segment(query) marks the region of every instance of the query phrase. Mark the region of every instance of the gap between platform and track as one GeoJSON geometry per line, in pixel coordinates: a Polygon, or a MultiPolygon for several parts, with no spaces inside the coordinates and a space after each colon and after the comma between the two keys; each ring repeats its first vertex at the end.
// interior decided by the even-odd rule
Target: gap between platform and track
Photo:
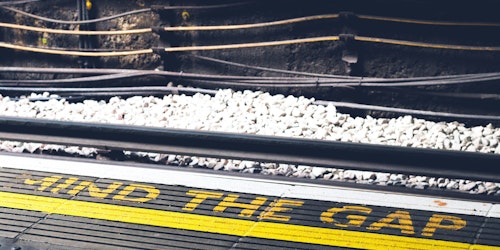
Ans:
{"type": "Polygon", "coordinates": [[[0,207],[11,209],[33,211],[48,215],[15,237],[22,239],[32,239],[31,231],[41,227],[55,215],[60,215],[138,225],[232,236],[244,239],[270,240],[326,246],[377,249],[500,249],[500,242],[496,236],[500,222],[500,205],[494,202],[480,202],[429,196],[377,191],[288,181],[269,180],[167,169],[120,165],[85,161],[75,161],[8,154],[0,154],[0,207]]]}

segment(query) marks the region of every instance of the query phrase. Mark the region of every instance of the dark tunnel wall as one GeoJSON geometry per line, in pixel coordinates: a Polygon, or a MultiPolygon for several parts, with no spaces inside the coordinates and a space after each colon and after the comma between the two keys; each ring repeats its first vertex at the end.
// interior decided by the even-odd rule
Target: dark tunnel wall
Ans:
{"type": "MultiPolygon", "coordinates": [[[[259,28],[218,31],[175,31],[135,35],[101,36],[94,41],[95,49],[122,50],[250,43],[350,34],[364,37],[389,39],[436,44],[484,47],[500,47],[500,27],[457,26],[392,22],[385,20],[372,20],[379,17],[436,21],[463,22],[500,23],[495,0],[467,1],[395,0],[313,0],[305,1],[275,0],[239,2],[247,4],[222,8],[187,8],[130,15],[99,23],[94,27],[98,30],[118,30],[168,26],[198,26],[260,23],[309,16],[329,14],[340,14],[338,18],[332,18],[259,28]]],[[[117,57],[103,57],[95,60],[95,67],[143,69],[153,69],[163,66],[164,70],[216,74],[231,74],[259,76],[280,76],[284,75],[241,67],[230,66],[202,60],[194,56],[205,56],[249,65],[296,71],[328,74],[392,78],[495,72],[500,71],[500,52],[427,48],[348,40],[329,41],[254,48],[188,52],[178,52],[117,57]]],[[[478,107],[470,108],[468,101],[415,95],[407,96],[397,90],[382,94],[375,89],[345,89],[333,88],[320,91],[313,90],[258,88],[267,91],[310,96],[326,99],[341,100],[444,111],[472,111],[479,109],[488,114],[497,114],[496,101],[482,100],[478,107]],[[449,105],[437,105],[437,101],[445,102],[449,105]]],[[[157,5],[168,6],[193,6],[238,3],[233,1],[174,0],[170,1],[138,0],[101,0],[92,2],[91,18],[97,18],[157,5]]],[[[82,67],[86,58],[70,56],[51,56],[0,48],[0,66],[75,67],[82,67]]],[[[0,28],[1,42],[30,46],[67,48],[78,49],[79,37],[0,28]]],[[[15,7],[34,14],[64,20],[77,20],[76,1],[57,0],[36,2],[15,7]]],[[[49,23],[0,9],[0,21],[4,22],[57,29],[78,29],[76,25],[49,23]]],[[[497,83],[477,85],[465,85],[423,88],[439,91],[455,92],[500,93],[497,83]]],[[[28,74],[21,75],[2,73],[0,78],[59,78],[68,76],[28,74]]]]}

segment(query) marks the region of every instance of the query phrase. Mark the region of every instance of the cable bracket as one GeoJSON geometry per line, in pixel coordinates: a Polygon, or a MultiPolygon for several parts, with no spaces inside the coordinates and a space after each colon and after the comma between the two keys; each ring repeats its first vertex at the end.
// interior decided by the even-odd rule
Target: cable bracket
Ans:
{"type": "Polygon", "coordinates": [[[356,38],[354,34],[341,34],[340,33],[339,38],[343,43],[344,48],[342,52],[342,60],[346,65],[346,73],[351,74],[353,73],[353,66],[358,63],[358,49],[356,43],[356,38]]]}
{"type": "Polygon", "coordinates": [[[347,44],[348,43],[353,43],[351,42],[355,41],[355,35],[353,34],[339,34],[339,38],[341,42],[342,41],[347,44]]]}
{"type": "Polygon", "coordinates": [[[156,12],[156,13],[162,11],[172,10],[171,6],[165,5],[151,5],[151,11],[156,12]]]}
{"type": "Polygon", "coordinates": [[[165,47],[152,47],[152,49],[153,53],[157,54],[161,56],[161,55],[165,55],[166,53],[165,47]]]}
{"type": "Polygon", "coordinates": [[[339,12],[339,20],[344,22],[348,22],[356,19],[357,17],[357,16],[354,12],[342,11],[344,12],[339,12]]]}
{"type": "Polygon", "coordinates": [[[153,33],[160,34],[164,32],[165,31],[163,26],[153,26],[155,27],[151,27],[153,33]]]}

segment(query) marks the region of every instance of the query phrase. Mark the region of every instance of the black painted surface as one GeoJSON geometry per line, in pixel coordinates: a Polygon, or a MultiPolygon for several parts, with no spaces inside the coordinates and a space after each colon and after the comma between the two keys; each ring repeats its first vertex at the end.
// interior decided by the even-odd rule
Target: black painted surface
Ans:
{"type": "MultiPolygon", "coordinates": [[[[452,241],[473,244],[498,245],[497,231],[500,220],[496,218],[411,209],[377,206],[351,203],[333,202],[266,196],[215,190],[208,190],[185,187],[143,183],[136,183],[128,181],[95,178],[34,171],[17,170],[4,168],[1,172],[0,191],[84,201],[183,213],[187,213],[242,220],[261,221],[363,232],[452,241]],[[117,200],[112,198],[127,186],[133,184],[148,185],[159,190],[160,195],[154,199],[141,203],[117,200]],[[436,215],[451,216],[466,222],[466,226],[457,230],[437,228],[431,236],[422,234],[431,218],[436,215]],[[241,216],[242,208],[229,207],[221,213],[213,210],[228,195],[238,196],[234,203],[248,204],[258,197],[266,201],[250,216],[241,216]],[[288,221],[259,218],[273,204],[270,203],[280,199],[289,201],[304,202],[300,206],[286,205],[291,210],[278,212],[277,215],[290,216],[288,221]],[[119,187],[100,199],[86,188],[75,194],[67,194],[83,181],[93,182],[99,190],[105,190],[111,183],[119,183],[119,187]],[[197,191],[221,194],[220,198],[206,198],[194,210],[185,210],[185,205],[192,201],[195,196],[188,194],[197,191]],[[369,228],[374,223],[388,217],[394,213],[407,213],[410,224],[398,219],[393,220],[388,223],[399,227],[385,227],[378,229],[369,228]],[[40,190],[40,183],[31,185],[26,183],[26,179],[37,180],[55,176],[60,179],[40,190]],[[76,182],[63,189],[55,190],[53,189],[64,183],[70,178],[77,178],[76,182]],[[348,225],[354,220],[352,216],[361,216],[362,222],[357,226],[351,225],[346,228],[338,224],[348,225]],[[323,214],[333,208],[348,208],[344,211],[338,211],[333,215],[323,214]],[[405,232],[398,226],[406,226],[414,232],[405,232]],[[355,210],[362,208],[370,209],[370,212],[360,212],[355,210]],[[323,218],[332,218],[330,222],[323,218]]],[[[81,248],[104,249],[127,248],[158,249],[174,247],[193,249],[206,249],[253,248],[260,246],[271,249],[280,247],[306,249],[317,249],[322,247],[307,244],[267,240],[174,229],[60,215],[26,211],[15,209],[0,208],[1,237],[35,243],[42,242],[63,246],[75,246],[81,248]]],[[[133,192],[126,197],[132,198],[145,197],[145,193],[133,192]]],[[[454,225],[451,221],[444,220],[440,225],[454,225]]]]}
{"type": "Polygon", "coordinates": [[[353,169],[387,172],[392,172],[461,178],[467,176],[472,179],[488,181],[497,181],[499,177],[498,160],[499,156],[495,154],[488,154],[465,152],[364,144],[280,137],[236,134],[232,133],[208,132],[189,130],[168,129],[131,126],[69,122],[20,118],[0,117],[0,131],[2,139],[49,143],[56,143],[112,149],[142,151],[191,155],[198,155],[212,157],[223,157],[261,161],[332,167],[341,167],[353,169]]]}

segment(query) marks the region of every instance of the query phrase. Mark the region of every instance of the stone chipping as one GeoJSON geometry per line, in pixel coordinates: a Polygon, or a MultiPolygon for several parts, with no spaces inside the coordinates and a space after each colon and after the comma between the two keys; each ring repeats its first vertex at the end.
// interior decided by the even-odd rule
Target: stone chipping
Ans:
{"type": "MultiPolygon", "coordinates": [[[[454,150],[500,154],[500,128],[495,128],[492,124],[470,127],[458,122],[437,122],[418,119],[408,115],[395,118],[354,117],[341,113],[332,105],[316,105],[312,98],[277,95],[255,91],[235,91],[228,89],[218,91],[215,96],[203,94],[185,95],[166,95],[161,98],[150,96],[136,96],[128,98],[113,97],[108,100],[86,100],[75,103],[48,93],[38,94],[16,98],[0,96],[0,115],[10,116],[72,121],[118,124],[241,133],[304,138],[349,142],[449,150],[454,150]],[[41,97],[49,100],[39,101],[41,97]]],[[[460,190],[465,192],[495,195],[500,195],[500,184],[496,183],[383,173],[296,165],[169,155],[135,152],[124,152],[125,156],[135,155],[166,164],[271,175],[278,175],[317,179],[338,180],[370,184],[404,186],[420,189],[435,188],[460,190]]],[[[1,141],[0,150],[17,152],[58,151],[77,155],[94,156],[99,155],[99,150],[91,148],[6,141],[1,141]]]]}

